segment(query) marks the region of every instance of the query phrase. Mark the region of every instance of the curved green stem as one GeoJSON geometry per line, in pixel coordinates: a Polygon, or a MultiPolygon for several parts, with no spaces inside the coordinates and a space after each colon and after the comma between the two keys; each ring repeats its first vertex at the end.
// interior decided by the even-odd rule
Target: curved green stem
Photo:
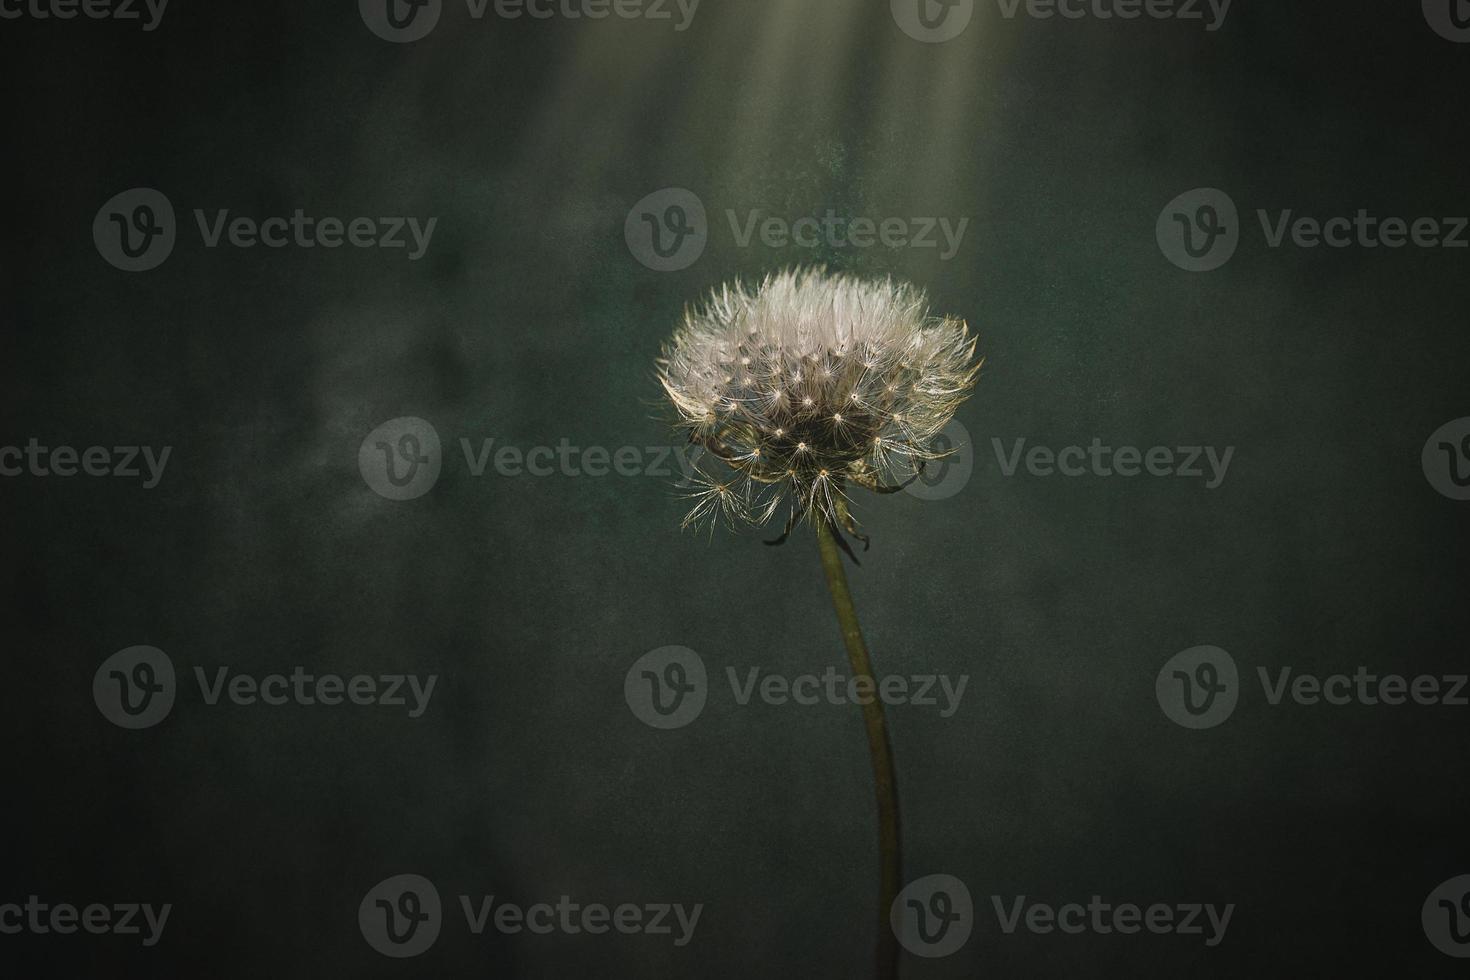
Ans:
{"type": "Polygon", "coordinates": [[[890,909],[898,894],[901,878],[901,850],[900,817],[891,743],[886,726],[882,702],[877,696],[878,687],[863,638],[834,533],[839,533],[818,518],[817,533],[822,562],[854,678],[864,678],[868,699],[862,707],[875,783],[880,851],[880,889],[875,957],[876,977],[880,980],[892,980],[897,977],[898,944],[889,919],[890,909]]]}

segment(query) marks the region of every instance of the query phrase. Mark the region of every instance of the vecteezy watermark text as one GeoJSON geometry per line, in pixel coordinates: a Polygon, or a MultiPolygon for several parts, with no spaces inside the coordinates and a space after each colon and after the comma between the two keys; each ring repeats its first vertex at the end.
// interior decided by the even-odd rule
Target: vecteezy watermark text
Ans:
{"type": "Polygon", "coordinates": [[[143,32],[153,32],[160,24],[169,0],[0,0],[0,19],[7,20],[31,19],[38,20],[72,20],[79,16],[95,20],[141,21],[143,32]]]}
{"type": "MultiPolygon", "coordinates": [[[[1057,903],[1036,900],[1026,895],[991,895],[988,899],[1001,935],[1008,936],[1023,932],[1039,935],[1169,935],[1200,938],[1207,947],[1216,947],[1225,939],[1236,905],[1188,902],[1117,902],[1094,893],[1088,900],[1057,903]]],[[[934,958],[951,955],[965,945],[975,925],[976,909],[969,889],[961,879],[949,874],[933,874],[910,882],[897,896],[890,909],[890,924],[901,945],[916,956],[934,958]]]]}
{"type": "MultiPolygon", "coordinates": [[[[1255,673],[1267,706],[1336,707],[1423,706],[1470,707],[1470,674],[1423,674],[1410,676],[1394,673],[1380,673],[1362,664],[1350,670],[1325,674],[1297,671],[1292,665],[1273,668],[1258,666],[1255,673]]],[[[1183,651],[1168,660],[1156,676],[1156,697],[1163,713],[1181,727],[1196,729],[1214,728],[1232,715],[1242,694],[1240,672],[1232,655],[1216,646],[1199,646],[1183,651]]]]}
{"type": "MultiPolygon", "coordinates": [[[[1289,247],[1306,250],[1322,248],[1332,249],[1395,250],[1405,248],[1456,250],[1470,248],[1470,216],[1385,216],[1361,207],[1351,214],[1303,215],[1292,209],[1257,209],[1255,214],[1265,246],[1274,251],[1289,247]]],[[[1243,229],[1236,203],[1225,191],[1205,187],[1185,192],[1166,204],[1156,223],[1156,238],[1161,251],[1170,262],[1185,271],[1204,272],[1220,268],[1233,257],[1242,239],[1243,229]]]]}
{"type": "MultiPolygon", "coordinates": [[[[951,718],[958,710],[970,677],[941,674],[886,675],[874,678],[853,676],[829,665],[820,673],[801,673],[793,676],[767,671],[757,666],[742,670],[727,665],[725,673],[733,703],[745,707],[756,701],[771,707],[796,707],[862,705],[878,702],[886,705],[937,709],[940,718],[951,718]]],[[[702,657],[687,647],[667,645],[644,654],[626,671],[624,687],[625,700],[635,717],[651,727],[662,729],[681,728],[697,719],[709,697],[708,673],[702,657]]]]}
{"type": "Polygon", "coordinates": [[[1056,18],[1068,20],[1136,20],[1141,18],[1154,20],[1201,21],[1208,33],[1217,32],[1223,25],[1234,0],[996,0],[1003,18],[1010,20],[1022,14],[1031,19],[1048,20],[1056,18]]]}
{"type": "Polygon", "coordinates": [[[892,249],[940,249],[939,259],[947,262],[957,254],[970,220],[964,217],[954,221],[946,217],[880,218],[839,216],[835,209],[828,209],[822,217],[804,216],[793,219],[777,216],[764,216],[760,210],[748,211],[743,217],[733,210],[726,210],[725,215],[737,247],[748,248],[758,231],[760,243],[773,250],[792,246],[813,249],[824,246],[831,248],[869,248],[879,245],[892,249]]]}
{"type": "MultiPolygon", "coordinates": [[[[691,24],[702,0],[465,0],[466,11],[470,19],[477,22],[489,15],[501,20],[513,21],[523,19],[543,21],[552,19],[601,21],[613,17],[624,20],[642,20],[672,23],[675,33],[683,33],[691,24]]],[[[445,0],[359,0],[359,11],[366,26],[378,37],[394,43],[407,43],[423,39],[433,31],[443,14],[445,0]]]]}
{"type": "MultiPolygon", "coordinates": [[[[1020,17],[1040,21],[1063,20],[1133,21],[1140,19],[1203,23],[1206,32],[1214,33],[1223,26],[1233,0],[995,0],[1001,18],[1012,21],[1020,17]]],[[[940,43],[952,40],[964,32],[973,17],[977,0],[890,0],[891,11],[895,21],[904,32],[916,40],[928,43],[940,43]]]]}
{"type": "Polygon", "coordinates": [[[172,451],[171,445],[158,449],[148,446],[93,446],[82,449],[70,446],[47,447],[36,437],[31,437],[24,446],[0,446],[0,477],[10,478],[26,476],[41,478],[55,477],[68,478],[78,476],[141,479],[143,489],[153,489],[161,482],[172,451]]]}
{"type": "MultiPolygon", "coordinates": [[[[874,248],[936,250],[941,261],[950,261],[959,251],[970,223],[970,218],[877,216],[851,216],[829,207],[824,213],[792,216],[771,215],[762,209],[723,211],[734,246],[743,250],[757,244],[775,250],[791,248],[816,249],[874,248]]],[[[624,226],[625,243],[635,258],[651,270],[669,272],[688,268],[703,255],[712,232],[703,200],[685,188],[664,188],[639,200],[629,211],[624,226]]]]}
{"type": "MultiPolygon", "coordinates": [[[[491,472],[502,477],[634,477],[679,478],[679,485],[689,486],[705,450],[688,444],[676,446],[581,446],[564,437],[555,445],[520,446],[501,442],[493,438],[461,438],[457,443],[468,475],[477,479],[491,472]]],[[[360,444],[358,455],[359,472],[367,485],[377,494],[389,500],[412,500],[429,492],[439,480],[444,464],[444,452],[436,427],[422,418],[410,416],[391,420],[373,429],[360,444]]]]}
{"type": "Polygon", "coordinates": [[[141,943],[144,947],[154,947],[159,942],[173,907],[170,902],[157,907],[147,903],[90,903],[80,907],[71,903],[47,903],[34,894],[23,904],[13,902],[0,904],[0,934],[69,935],[80,931],[94,935],[142,936],[141,943]]]}
{"type": "Polygon", "coordinates": [[[1139,476],[1205,479],[1204,488],[1212,491],[1223,483],[1235,451],[1233,446],[1220,450],[1213,446],[1155,446],[1145,449],[1129,446],[1114,447],[1104,444],[1100,437],[1094,437],[1088,446],[1072,445],[1057,449],[1035,444],[1028,449],[1024,438],[1014,439],[1009,449],[1000,438],[992,438],[992,445],[1001,473],[1006,477],[1013,477],[1023,464],[1028,474],[1034,477],[1139,476]]]}
{"type": "MultiPolygon", "coordinates": [[[[622,903],[580,902],[565,894],[555,900],[525,905],[509,902],[492,894],[475,896],[464,894],[457,897],[467,931],[476,937],[490,930],[506,935],[525,934],[605,935],[610,933],[669,937],[676,947],[690,944],[704,908],[703,903],[622,903]]],[[[367,943],[383,955],[401,959],[419,955],[433,946],[444,926],[443,902],[433,882],[418,874],[401,874],[387,878],[370,889],[359,905],[359,927],[367,943]]]]}
{"type": "Polygon", "coordinates": [[[273,673],[258,677],[247,673],[231,673],[230,668],[221,666],[215,669],[211,680],[204,668],[195,667],[193,672],[204,702],[215,706],[223,698],[238,706],[261,704],[269,706],[298,705],[347,705],[405,708],[408,718],[420,718],[426,710],[438,679],[437,675],[431,674],[424,678],[411,674],[354,675],[350,677],[329,673],[317,675],[298,665],[289,674],[273,673]]]}
{"type": "MultiPolygon", "coordinates": [[[[403,710],[409,718],[419,719],[427,710],[439,676],[394,673],[346,675],[311,671],[300,665],[288,671],[257,674],[235,671],[224,665],[211,670],[196,666],[192,671],[202,703],[211,707],[226,701],[238,707],[321,706],[377,707],[403,710]]],[[[102,715],[121,728],[138,729],[153,727],[167,717],[175,703],[178,685],[173,661],[161,649],[149,646],[132,646],[107,657],[93,676],[93,699],[102,715]]]]}
{"type": "Polygon", "coordinates": [[[624,477],[646,476],[671,477],[680,472],[687,479],[694,475],[696,462],[704,453],[703,448],[691,446],[623,446],[615,449],[599,446],[580,447],[563,437],[556,446],[543,445],[527,448],[509,444],[496,445],[496,439],[486,437],[475,447],[468,438],[459,440],[468,471],[473,476],[483,476],[492,465],[495,473],[505,477],[533,476],[602,477],[613,475],[624,477]]]}
{"type": "Polygon", "coordinates": [[[1144,932],[1159,935],[1200,936],[1208,948],[1218,946],[1224,938],[1235,909],[1234,903],[1218,907],[1210,903],[1153,903],[1146,905],[1126,902],[1114,904],[1094,894],[1086,904],[1072,902],[1056,905],[1028,899],[1025,895],[1004,898],[997,895],[990,898],[998,924],[1007,936],[1022,930],[1035,934],[1061,933],[1065,934],[1128,935],[1144,932]]]}
{"type": "Polygon", "coordinates": [[[888,675],[877,678],[848,675],[829,665],[820,675],[808,673],[791,676],[762,671],[761,667],[750,667],[741,675],[735,667],[726,667],[726,675],[735,702],[742,706],[749,704],[753,697],[770,706],[794,705],[799,706],[865,704],[880,702],[886,705],[911,705],[917,707],[936,707],[941,718],[950,718],[956,713],[969,679],[969,675],[961,675],[956,679],[944,674],[888,675]]]}
{"type": "MultiPolygon", "coordinates": [[[[199,209],[192,211],[200,242],[205,249],[230,248],[248,250],[260,247],[275,250],[290,248],[331,250],[340,248],[405,250],[409,261],[419,261],[428,251],[439,218],[315,216],[298,207],[291,214],[261,217],[238,214],[229,208],[199,209]]],[[[108,263],[127,272],[143,272],[159,267],[173,253],[180,234],[172,202],[154,188],[135,188],[116,195],[102,206],[93,222],[93,238],[98,251],[108,263]]]]}

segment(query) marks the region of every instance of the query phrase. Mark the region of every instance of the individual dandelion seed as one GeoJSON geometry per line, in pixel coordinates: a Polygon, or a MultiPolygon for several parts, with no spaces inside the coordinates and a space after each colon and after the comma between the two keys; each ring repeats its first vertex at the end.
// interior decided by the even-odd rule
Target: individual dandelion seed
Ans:
{"type": "MultiPolygon", "coordinates": [[[[773,274],[752,290],[737,282],[717,289],[703,308],[689,310],[658,362],[658,377],[691,443],[701,446],[726,472],[713,477],[697,465],[687,526],[704,521],[764,525],[785,505],[789,519],[774,545],[784,542],[802,518],[815,526],[822,563],[855,682],[878,688],[852,600],[839,547],[857,562],[843,531],[867,545],[848,509],[848,487],[893,494],[921,475],[926,463],[949,454],[934,449],[934,441],[972,390],[981,365],[975,359],[975,342],[963,320],[931,316],[922,292],[891,280],[865,281],[815,268],[773,274]]],[[[899,809],[892,750],[881,698],[867,698],[862,708],[875,783],[879,834],[880,897],[875,946],[875,975],[882,980],[897,977],[898,945],[889,918],[900,889],[902,865],[899,809]]]]}
{"type": "MultiPolygon", "coordinates": [[[[747,509],[740,517],[759,525],[787,504],[788,519],[779,544],[801,519],[828,524],[842,548],[852,553],[842,531],[866,543],[850,513],[846,491],[853,486],[884,494],[898,491],[921,474],[926,463],[950,454],[933,448],[934,441],[973,388],[980,365],[975,361],[975,342],[963,320],[931,316],[922,292],[891,280],[868,281],[811,268],[772,274],[753,290],[737,282],[717,289],[702,308],[689,310],[658,363],[658,377],[691,441],[733,472],[750,500],[757,485],[772,488],[778,505],[747,509]]],[[[716,509],[697,506],[700,518],[713,517],[716,509]]]]}

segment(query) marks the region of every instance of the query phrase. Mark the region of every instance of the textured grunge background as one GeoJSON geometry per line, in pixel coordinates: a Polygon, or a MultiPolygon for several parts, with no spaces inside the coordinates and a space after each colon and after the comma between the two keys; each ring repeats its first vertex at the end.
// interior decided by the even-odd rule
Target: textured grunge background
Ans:
{"type": "Polygon", "coordinates": [[[1201,21],[1037,18],[980,0],[966,29],[943,44],[915,39],[881,0],[705,0],[682,32],[675,20],[470,17],[456,0],[423,40],[396,44],[374,35],[355,3],[170,4],[159,23],[44,18],[0,0],[7,138],[0,255],[0,447],[172,446],[161,482],[16,471],[0,479],[0,581],[5,586],[4,783],[10,842],[0,856],[0,903],[171,903],[162,938],[0,931],[0,969],[14,976],[367,977],[858,977],[867,969],[877,888],[871,777],[857,708],[736,703],[725,668],[793,675],[846,667],[810,534],[768,549],[754,536],[680,534],[677,475],[472,475],[460,445],[655,447],[670,444],[651,364],[685,305],[722,280],[804,262],[911,279],[978,331],[987,361],[976,396],[960,412],[974,472],[944,499],[857,498],[874,542],[852,584],[880,673],[970,675],[956,714],[893,707],[909,876],[955,875],[974,896],[973,935],[954,955],[904,960],[909,977],[1459,975],[1420,924],[1426,897],[1469,868],[1464,706],[1268,703],[1256,673],[1465,673],[1465,552],[1470,511],[1420,459],[1431,433],[1470,414],[1467,249],[1270,246],[1256,215],[1447,217],[1470,213],[1462,154],[1470,49],[1431,30],[1437,4],[1235,2],[1217,31],[1201,21]],[[692,943],[654,935],[470,934],[458,897],[495,895],[498,902],[704,903],[692,943]],[[1201,936],[1004,933],[990,900],[1235,904],[1228,934],[1213,948],[1201,936]],[[291,216],[438,217],[423,259],[400,248],[205,248],[193,215],[291,216]],[[265,674],[437,674],[429,707],[207,704],[193,671],[265,674]],[[995,444],[1057,448],[1234,446],[1220,486],[1182,477],[1004,474],[995,444]],[[954,257],[926,247],[739,244],[729,218],[826,216],[970,221],[954,257]],[[358,904],[382,880],[410,872],[432,880],[445,904],[439,940],[414,960],[381,956],[358,927],[358,904]],[[640,656],[671,644],[695,650],[709,669],[708,705],[692,725],[656,731],[629,709],[623,679],[640,656]],[[102,256],[92,226],[106,201],[134,187],[160,190],[178,214],[174,252],[151,272],[122,272],[102,256]],[[1163,711],[1154,683],[1171,656],[1202,644],[1227,650],[1239,669],[1239,705],[1222,725],[1191,731],[1163,711]],[[178,672],[177,701],[158,725],[127,731],[99,711],[92,682],[106,658],[136,644],[159,648],[178,672]],[[1235,256],[1209,273],[1176,268],[1155,235],[1165,205],[1194,188],[1220,188],[1239,207],[1235,256]],[[438,484],[415,500],[389,501],[364,481],[358,447],[385,421],[423,418],[443,440],[438,484]],[[667,188],[687,188],[707,210],[703,253],[683,269],[656,271],[624,235],[634,205],[667,188]]]}

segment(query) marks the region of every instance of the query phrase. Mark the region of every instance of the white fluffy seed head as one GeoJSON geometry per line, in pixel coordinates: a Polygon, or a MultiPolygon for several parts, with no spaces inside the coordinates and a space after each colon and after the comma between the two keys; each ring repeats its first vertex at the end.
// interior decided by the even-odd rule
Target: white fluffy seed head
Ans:
{"type": "Polygon", "coordinates": [[[963,320],[931,316],[923,292],[891,280],[867,281],[814,268],[774,273],[753,289],[736,282],[717,289],[703,307],[689,310],[658,362],[658,377],[690,439],[731,472],[700,473],[701,487],[686,524],[717,516],[762,525],[786,502],[792,516],[851,526],[843,491],[849,484],[880,491],[914,477],[926,461],[947,455],[929,447],[973,389],[980,365],[975,360],[975,342],[963,320]]]}

